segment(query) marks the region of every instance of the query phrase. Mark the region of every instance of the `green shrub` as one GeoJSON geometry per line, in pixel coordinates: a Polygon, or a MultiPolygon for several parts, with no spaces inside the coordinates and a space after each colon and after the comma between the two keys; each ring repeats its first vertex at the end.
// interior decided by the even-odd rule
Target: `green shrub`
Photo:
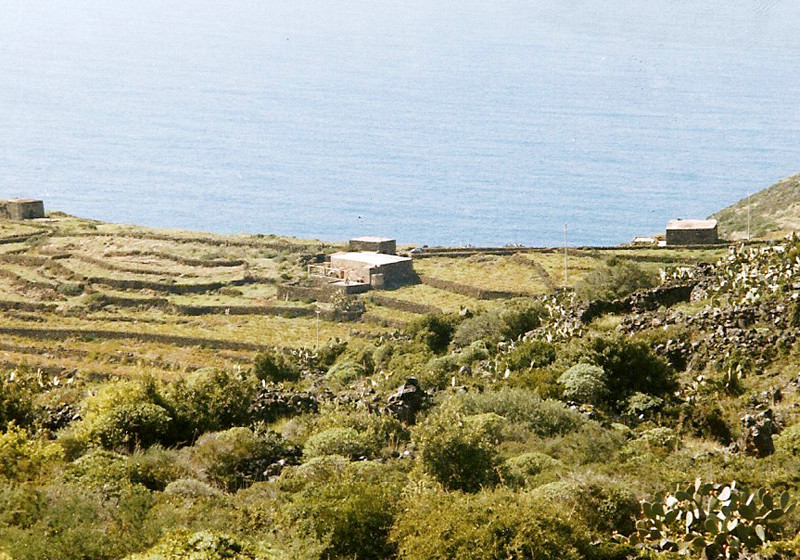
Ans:
{"type": "Polygon", "coordinates": [[[468,492],[475,492],[497,483],[499,479],[496,469],[499,461],[493,436],[479,426],[471,425],[462,414],[450,408],[436,411],[415,427],[412,433],[412,441],[418,450],[417,462],[422,471],[430,475],[446,488],[468,492]]]}
{"type": "Polygon", "coordinates": [[[554,400],[543,400],[533,391],[517,388],[502,388],[498,390],[488,390],[480,393],[476,392],[465,393],[457,398],[460,405],[465,414],[478,414],[488,412],[492,412],[506,418],[510,423],[522,425],[541,436],[548,437],[573,431],[586,422],[579,412],[567,408],[562,402],[554,400]]]}
{"type": "Polygon", "coordinates": [[[637,418],[643,418],[650,417],[655,413],[660,410],[664,403],[664,399],[639,392],[634,392],[627,400],[624,412],[630,416],[637,418]]]}
{"type": "Polygon", "coordinates": [[[55,290],[61,295],[71,297],[78,296],[82,294],[84,290],[83,284],[79,282],[65,282],[57,285],[55,290]]]}
{"type": "Polygon", "coordinates": [[[304,456],[313,457],[324,455],[341,455],[352,459],[373,458],[378,452],[376,443],[367,434],[361,433],[350,427],[333,427],[311,436],[306,442],[303,450],[304,456]]]}
{"type": "Polygon", "coordinates": [[[775,439],[775,449],[779,452],[792,455],[800,455],[800,423],[796,423],[788,427],[779,435],[775,439]]]}
{"type": "Polygon", "coordinates": [[[394,527],[391,537],[398,547],[398,556],[405,560],[451,559],[470,560],[521,558],[532,560],[582,560],[588,556],[581,553],[589,549],[588,540],[584,529],[544,502],[503,489],[471,495],[430,490],[414,495],[406,504],[394,527]]]}
{"type": "Polygon", "coordinates": [[[657,285],[658,279],[657,273],[648,271],[644,269],[636,263],[614,259],[610,259],[605,265],[586,274],[575,286],[575,292],[578,298],[585,301],[602,300],[610,301],[615,299],[622,298],[636,291],[649,288],[657,285]]]}
{"type": "Polygon", "coordinates": [[[186,448],[180,451],[188,470],[194,472],[197,478],[205,479],[228,491],[233,491],[247,486],[256,481],[266,479],[269,475],[269,468],[280,460],[293,456],[293,452],[285,443],[279,435],[273,432],[256,433],[249,428],[237,427],[223,431],[203,434],[192,447],[186,448]]]}
{"type": "Polygon", "coordinates": [[[507,459],[501,467],[503,482],[513,487],[527,487],[532,488],[544,482],[551,482],[549,479],[566,470],[566,466],[560,461],[540,452],[530,452],[507,459]]]}
{"type": "Polygon", "coordinates": [[[10,423],[15,423],[19,426],[26,427],[32,426],[35,416],[35,408],[33,402],[35,394],[39,391],[38,384],[32,374],[24,372],[6,372],[0,371],[0,430],[5,430],[10,423]]]}
{"type": "Polygon", "coordinates": [[[127,467],[131,483],[142,485],[150,490],[163,491],[167,485],[184,474],[181,468],[176,461],[176,452],[165,449],[159,445],[154,445],[144,450],[136,450],[127,460],[127,467]]]}
{"type": "Polygon", "coordinates": [[[130,487],[110,499],[107,491],[100,492],[83,483],[60,482],[32,490],[16,491],[16,496],[0,490],[0,513],[0,533],[0,548],[4,549],[16,560],[116,560],[148,544],[152,536],[144,521],[153,503],[150,493],[140,487],[130,487]]]}
{"type": "Polygon", "coordinates": [[[434,353],[440,353],[445,351],[449,345],[456,326],[461,319],[457,314],[440,315],[428,314],[410,323],[406,328],[406,333],[416,340],[423,343],[434,353]]]}
{"type": "Polygon", "coordinates": [[[598,405],[602,403],[607,393],[607,389],[605,379],[605,373],[601,367],[588,364],[577,364],[569,369],[559,377],[558,382],[564,386],[563,396],[566,400],[575,401],[594,405],[598,405]]]}
{"type": "Polygon", "coordinates": [[[17,482],[33,480],[44,476],[49,473],[52,467],[60,463],[62,456],[62,449],[58,445],[30,438],[26,431],[12,423],[7,426],[5,433],[0,433],[0,479],[4,479],[17,482]]]}
{"type": "Polygon", "coordinates": [[[309,429],[312,436],[331,429],[342,428],[349,428],[358,432],[359,436],[352,441],[362,441],[364,452],[360,455],[375,456],[389,456],[399,447],[410,439],[409,428],[390,414],[374,414],[365,409],[356,409],[344,406],[335,407],[324,407],[320,414],[313,417],[313,426],[309,429]]]}
{"type": "Polygon", "coordinates": [[[220,490],[208,484],[196,479],[188,478],[182,478],[173,481],[166,485],[163,492],[167,495],[176,496],[192,499],[211,497],[218,497],[224,495],[220,490]]]}
{"type": "Polygon", "coordinates": [[[681,412],[684,417],[684,422],[693,432],[696,436],[712,438],[726,445],[730,444],[734,438],[733,431],[730,425],[736,420],[729,420],[719,403],[717,395],[710,395],[710,397],[697,399],[691,403],[687,403],[681,406],[681,412]]]}
{"type": "Polygon", "coordinates": [[[390,465],[362,462],[347,465],[343,470],[337,470],[337,475],[303,487],[301,491],[292,496],[290,503],[281,510],[280,522],[287,527],[297,527],[307,534],[311,534],[325,543],[320,558],[324,560],[330,559],[381,560],[395,557],[395,546],[387,540],[398,508],[399,500],[405,477],[390,465]]]}
{"type": "Polygon", "coordinates": [[[605,428],[597,422],[591,421],[585,421],[577,429],[552,440],[547,443],[547,453],[570,465],[579,465],[595,463],[608,463],[614,461],[627,440],[627,433],[616,429],[609,429],[605,428]]]}
{"type": "Polygon", "coordinates": [[[542,485],[530,491],[531,499],[547,503],[560,511],[575,511],[586,525],[594,531],[607,534],[616,531],[627,536],[635,530],[635,521],[640,511],[639,504],[632,492],[622,483],[598,477],[585,481],[573,480],[556,481],[542,485]]]}
{"type": "Polygon", "coordinates": [[[554,362],[556,358],[556,351],[554,345],[545,341],[534,340],[515,342],[508,351],[499,356],[498,361],[498,369],[503,371],[507,369],[513,372],[529,371],[534,369],[546,367],[554,362]]]}
{"type": "Polygon", "coordinates": [[[95,448],[68,465],[63,476],[64,480],[77,483],[93,489],[100,490],[110,495],[118,495],[123,488],[130,485],[129,473],[125,456],[111,451],[95,448]]]}
{"type": "Polygon", "coordinates": [[[99,445],[109,449],[125,449],[129,451],[139,445],[147,446],[158,441],[169,442],[173,416],[163,407],[156,383],[151,379],[144,379],[119,381],[104,384],[95,395],[88,397],[83,403],[82,419],[72,425],[70,436],[84,444],[99,445]]]}
{"type": "Polygon", "coordinates": [[[278,349],[264,350],[256,356],[254,360],[254,372],[257,378],[269,382],[295,381],[299,378],[301,373],[300,369],[285,353],[278,349]]]}
{"type": "Polygon", "coordinates": [[[663,397],[670,395],[677,387],[673,371],[664,360],[652,352],[646,344],[640,341],[629,340],[619,336],[607,337],[600,336],[589,340],[584,349],[584,359],[601,367],[606,372],[606,384],[609,396],[613,400],[610,404],[619,410],[623,408],[629,396],[636,392],[663,397]]]}
{"type": "Polygon", "coordinates": [[[502,307],[482,312],[463,321],[456,329],[452,338],[452,345],[456,348],[464,348],[477,341],[482,341],[493,347],[503,340],[513,340],[529,331],[538,327],[541,323],[541,318],[544,314],[544,308],[540,303],[533,300],[519,299],[506,301],[502,307]]]}
{"type": "Polygon", "coordinates": [[[366,368],[361,364],[350,361],[344,361],[333,365],[328,371],[326,377],[331,384],[338,388],[342,388],[346,387],[358,379],[363,378],[366,374],[366,368]]]}
{"type": "Polygon", "coordinates": [[[178,530],[162,537],[156,545],[145,552],[129,555],[125,560],[222,560],[226,559],[235,560],[267,560],[272,556],[261,552],[229,536],[209,531],[204,531],[193,533],[183,530],[178,530]]]}
{"type": "Polygon", "coordinates": [[[251,376],[222,370],[215,368],[203,368],[192,373],[187,379],[174,382],[167,386],[163,401],[175,420],[171,438],[174,442],[181,443],[192,441],[196,436],[205,432],[224,430],[232,427],[247,425],[251,422],[250,405],[257,389],[256,380],[251,376]]]}
{"type": "Polygon", "coordinates": [[[138,403],[122,404],[109,410],[103,415],[98,417],[89,434],[90,441],[107,449],[124,449],[129,452],[136,448],[149,446],[157,442],[165,440],[170,430],[170,424],[172,419],[164,408],[154,403],[138,403]]]}

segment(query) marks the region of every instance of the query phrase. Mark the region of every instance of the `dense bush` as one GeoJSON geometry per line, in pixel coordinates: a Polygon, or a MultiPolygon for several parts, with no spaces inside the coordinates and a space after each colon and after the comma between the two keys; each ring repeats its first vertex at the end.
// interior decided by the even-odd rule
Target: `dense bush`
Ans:
{"type": "Polygon", "coordinates": [[[68,465],[63,476],[64,480],[77,483],[102,492],[107,495],[116,496],[120,494],[124,488],[130,486],[130,479],[125,456],[115,452],[94,448],[68,465]]]}
{"type": "Polygon", "coordinates": [[[140,484],[151,490],[158,491],[163,491],[167,485],[184,474],[183,469],[176,463],[176,451],[166,449],[157,444],[148,448],[136,450],[127,460],[127,466],[131,483],[140,484]]]}
{"type": "Polygon", "coordinates": [[[31,374],[27,373],[0,371],[0,431],[5,430],[9,423],[13,422],[22,427],[31,426],[35,417],[35,408],[33,404],[33,398],[38,389],[38,385],[31,374]]]}
{"type": "Polygon", "coordinates": [[[495,439],[486,426],[476,422],[470,422],[468,416],[450,408],[433,413],[417,425],[412,434],[412,442],[418,450],[417,461],[421,470],[431,476],[448,489],[475,492],[498,483],[499,477],[496,468],[500,462],[495,445],[495,439]]]}
{"type": "Polygon", "coordinates": [[[575,430],[586,421],[579,412],[569,409],[561,401],[541,399],[534,391],[516,388],[500,388],[502,389],[466,393],[458,397],[458,401],[465,414],[475,414],[492,412],[506,418],[510,423],[522,425],[540,436],[547,437],[565,433],[575,430]]]}
{"type": "Polygon", "coordinates": [[[615,531],[628,535],[635,530],[635,521],[640,511],[639,503],[631,491],[621,483],[597,477],[587,481],[573,480],[556,481],[537,487],[530,492],[531,499],[547,503],[561,511],[572,511],[577,513],[587,526],[604,533],[615,531]]]}
{"type": "Polygon", "coordinates": [[[57,445],[30,438],[26,431],[12,423],[8,425],[4,433],[0,433],[0,479],[20,482],[42,477],[50,473],[51,468],[60,462],[62,455],[62,449],[57,445]]]}
{"type": "Polygon", "coordinates": [[[116,560],[150,543],[153,536],[144,521],[153,504],[152,496],[140,487],[131,487],[112,499],[106,494],[81,483],[59,483],[33,489],[21,485],[12,489],[0,487],[0,543],[15,560],[116,560]]]}
{"type": "Polygon", "coordinates": [[[775,449],[780,452],[792,455],[800,455],[800,423],[796,423],[786,428],[775,440],[775,449]]]}
{"type": "Polygon", "coordinates": [[[607,389],[605,380],[606,376],[604,371],[601,367],[588,364],[577,364],[569,369],[559,377],[558,382],[564,386],[563,395],[566,400],[575,401],[594,405],[598,405],[602,403],[607,393],[607,389]]]}
{"type": "Polygon", "coordinates": [[[453,335],[452,343],[455,348],[463,348],[477,341],[483,341],[492,346],[503,340],[513,340],[526,333],[538,327],[545,312],[542,304],[534,300],[521,299],[505,302],[502,307],[483,312],[463,321],[456,329],[453,335]]]}
{"type": "Polygon", "coordinates": [[[224,431],[203,434],[192,447],[182,449],[181,454],[188,470],[195,473],[198,478],[207,480],[228,491],[233,491],[247,486],[258,480],[264,480],[270,475],[272,466],[282,459],[291,459],[296,455],[296,451],[287,446],[281,437],[273,432],[257,433],[249,428],[237,427],[224,431]]]}
{"type": "Polygon", "coordinates": [[[227,535],[206,531],[191,533],[181,530],[169,534],[161,538],[157,544],[145,552],[128,556],[125,560],[226,560],[267,560],[272,556],[261,552],[227,535]]]}
{"type": "Polygon", "coordinates": [[[529,452],[507,459],[502,465],[500,469],[503,481],[507,485],[514,487],[527,487],[532,488],[546,482],[550,482],[559,474],[566,470],[566,466],[560,461],[540,452],[529,452]]]}
{"type": "Polygon", "coordinates": [[[545,341],[535,340],[520,341],[515,343],[505,352],[498,357],[498,369],[503,370],[507,369],[513,372],[520,372],[533,369],[546,367],[554,362],[556,358],[556,350],[554,345],[545,341]]]}
{"type": "Polygon", "coordinates": [[[433,353],[440,353],[446,350],[451,340],[457,324],[460,322],[461,318],[456,314],[440,315],[428,314],[419,319],[410,323],[406,328],[407,334],[426,345],[433,353]]]}
{"type": "Polygon", "coordinates": [[[305,457],[314,457],[324,455],[341,455],[352,459],[367,458],[373,458],[377,453],[379,447],[376,442],[371,439],[368,434],[360,433],[351,427],[333,427],[311,436],[306,442],[303,452],[305,457]]]}
{"type": "Polygon", "coordinates": [[[301,370],[292,359],[279,349],[264,350],[256,356],[254,360],[254,372],[257,378],[269,382],[294,381],[300,378],[301,370]]]}
{"type": "Polygon", "coordinates": [[[187,379],[174,382],[166,387],[163,400],[174,419],[171,439],[176,442],[183,443],[191,441],[204,432],[224,430],[231,427],[248,425],[251,419],[250,406],[257,387],[256,381],[253,377],[241,373],[224,371],[216,368],[203,368],[192,373],[187,379]]]}
{"type": "Polygon", "coordinates": [[[644,269],[636,263],[614,259],[610,259],[605,265],[588,273],[576,284],[575,292],[579,299],[586,301],[599,300],[609,301],[624,297],[636,291],[657,286],[658,278],[657,273],[648,271],[644,269]]]}
{"type": "Polygon", "coordinates": [[[568,520],[562,511],[549,508],[546,502],[503,489],[473,495],[429,490],[411,496],[392,531],[392,539],[397,545],[399,558],[406,560],[450,559],[469,560],[520,558],[531,560],[582,560],[587,557],[581,553],[589,548],[587,536],[581,526],[568,520]]]}
{"type": "Polygon", "coordinates": [[[387,539],[397,511],[404,478],[401,472],[395,471],[392,466],[364,462],[349,464],[340,469],[335,477],[327,477],[315,483],[305,485],[282,510],[281,522],[288,527],[296,527],[326,542],[320,559],[379,560],[395,557],[395,546],[387,539]]]}
{"type": "Polygon", "coordinates": [[[130,450],[138,444],[152,443],[160,438],[166,439],[172,417],[167,410],[159,405],[160,399],[155,381],[144,378],[137,380],[118,381],[103,385],[96,395],[88,397],[83,403],[83,415],[82,420],[74,424],[72,430],[76,439],[84,444],[99,445],[109,449],[124,448],[130,450]]]}
{"type": "Polygon", "coordinates": [[[358,379],[363,378],[366,374],[366,369],[362,364],[351,361],[345,361],[334,364],[327,372],[326,377],[330,385],[338,389],[346,387],[358,379]]]}
{"type": "Polygon", "coordinates": [[[637,392],[663,397],[669,395],[677,387],[673,371],[664,360],[652,352],[645,343],[617,336],[607,337],[598,336],[589,340],[585,345],[583,359],[601,367],[606,373],[606,384],[611,404],[619,410],[623,408],[628,397],[637,392]]]}
{"type": "Polygon", "coordinates": [[[164,408],[152,403],[142,402],[122,404],[111,409],[104,414],[98,417],[90,433],[90,441],[107,449],[123,449],[129,452],[138,447],[147,447],[157,442],[166,440],[169,433],[172,419],[164,408]]]}

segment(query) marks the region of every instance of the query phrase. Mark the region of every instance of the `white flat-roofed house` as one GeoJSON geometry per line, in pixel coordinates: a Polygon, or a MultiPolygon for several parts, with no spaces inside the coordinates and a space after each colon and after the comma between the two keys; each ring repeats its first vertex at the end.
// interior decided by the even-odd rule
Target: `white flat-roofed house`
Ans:
{"type": "Polygon", "coordinates": [[[330,258],[329,271],[345,281],[367,284],[375,288],[392,287],[412,282],[416,279],[411,258],[389,254],[369,252],[345,252],[332,254],[330,258]]]}

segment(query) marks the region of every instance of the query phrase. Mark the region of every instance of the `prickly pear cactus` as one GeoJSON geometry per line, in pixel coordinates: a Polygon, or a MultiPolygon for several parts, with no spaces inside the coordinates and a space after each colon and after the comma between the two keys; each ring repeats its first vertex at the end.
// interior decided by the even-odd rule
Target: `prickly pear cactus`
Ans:
{"type": "Polygon", "coordinates": [[[790,504],[788,491],[776,497],[764,488],[751,492],[733,482],[728,485],[704,483],[698,478],[694,484],[683,487],[679,485],[675,492],[654,503],[642,503],[643,518],[636,523],[636,531],[630,538],[630,543],[638,546],[698,555],[704,560],[737,559],[743,551],[759,549],[779,531],[781,518],[793,510],[795,504],[790,504]]]}

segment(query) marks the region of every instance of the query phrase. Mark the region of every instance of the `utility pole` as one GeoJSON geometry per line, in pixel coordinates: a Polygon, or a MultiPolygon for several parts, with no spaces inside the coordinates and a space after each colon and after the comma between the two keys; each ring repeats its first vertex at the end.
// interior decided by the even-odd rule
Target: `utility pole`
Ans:
{"type": "Polygon", "coordinates": [[[321,312],[319,308],[315,309],[316,315],[316,349],[319,349],[319,338],[320,318],[320,314],[321,312]]]}
{"type": "Polygon", "coordinates": [[[567,239],[568,225],[564,223],[564,284],[566,288],[568,279],[568,260],[567,239]]]}
{"type": "Polygon", "coordinates": [[[747,241],[750,242],[751,236],[751,196],[748,191],[747,202],[747,241]]]}

